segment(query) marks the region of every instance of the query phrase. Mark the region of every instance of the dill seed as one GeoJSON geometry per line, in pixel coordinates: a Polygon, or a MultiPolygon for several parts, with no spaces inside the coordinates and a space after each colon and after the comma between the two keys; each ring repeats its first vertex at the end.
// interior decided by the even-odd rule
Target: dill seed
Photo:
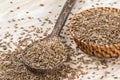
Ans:
{"type": "Polygon", "coordinates": [[[23,32],[19,34],[23,35],[26,34],[24,33],[26,32],[23,32]]]}
{"type": "Polygon", "coordinates": [[[120,42],[120,36],[119,38],[120,30],[120,10],[118,10],[114,8],[110,8],[106,7],[104,8],[100,7],[102,8],[93,8],[89,10],[83,11],[83,12],[76,15],[72,20],[69,27],[73,30],[75,35],[81,40],[85,42],[89,42],[93,43],[97,45],[112,44],[120,42]]]}
{"type": "Polygon", "coordinates": [[[20,7],[17,7],[17,9],[20,9],[20,7]]]}
{"type": "Polygon", "coordinates": [[[49,24],[53,24],[51,20],[50,20],[48,16],[46,19],[45,17],[45,22],[46,20],[49,24]]]}
{"type": "Polygon", "coordinates": [[[66,57],[66,52],[65,54],[64,49],[61,43],[59,43],[58,39],[55,37],[48,42],[47,40],[43,41],[38,41],[33,44],[26,49],[28,50],[26,50],[24,55],[27,62],[34,67],[39,68],[53,68],[54,66],[62,61],[64,61],[66,57]]]}
{"type": "Polygon", "coordinates": [[[39,22],[43,22],[42,21],[39,17],[38,20],[39,22]]]}
{"type": "Polygon", "coordinates": [[[7,50],[7,48],[4,44],[2,47],[3,47],[3,50],[7,50]]]}
{"type": "Polygon", "coordinates": [[[101,76],[100,79],[103,79],[104,77],[105,76],[101,76]]]}
{"type": "Polygon", "coordinates": [[[24,18],[21,18],[21,20],[24,20],[24,18]]]}
{"type": "Polygon", "coordinates": [[[10,3],[11,4],[13,4],[12,0],[10,3]]]}
{"type": "Polygon", "coordinates": [[[40,4],[40,6],[44,6],[44,4],[40,4]]]}
{"type": "Polygon", "coordinates": [[[50,14],[53,12],[49,11],[50,14]]]}
{"type": "Polygon", "coordinates": [[[99,3],[96,3],[96,5],[99,5],[99,3]]]}
{"type": "Polygon", "coordinates": [[[113,4],[117,4],[117,2],[113,2],[113,4]]]}
{"type": "Polygon", "coordinates": [[[15,19],[12,19],[12,22],[15,22],[15,19]]]}
{"type": "Polygon", "coordinates": [[[29,12],[26,12],[27,15],[29,12]]]}
{"type": "Polygon", "coordinates": [[[58,5],[58,7],[61,7],[61,5],[58,5]]]}
{"type": "Polygon", "coordinates": [[[28,19],[32,19],[32,17],[28,17],[28,19]]]}
{"type": "Polygon", "coordinates": [[[10,10],[10,12],[15,12],[12,10],[10,10]]]}
{"type": "Polygon", "coordinates": [[[8,21],[8,23],[11,23],[11,21],[8,21]]]}
{"type": "Polygon", "coordinates": [[[94,7],[94,5],[91,6],[94,7]]]}
{"type": "Polygon", "coordinates": [[[114,77],[114,79],[118,79],[118,77],[114,77]]]}
{"type": "Polygon", "coordinates": [[[82,0],[79,1],[80,3],[84,1],[82,0]]]}
{"type": "Polygon", "coordinates": [[[20,21],[20,19],[17,20],[20,21]]]}
{"type": "Polygon", "coordinates": [[[45,22],[44,22],[40,25],[43,26],[47,23],[45,22]]]}
{"type": "MultiPolygon", "coordinates": [[[[48,74],[48,73],[37,75],[32,74],[30,71],[26,70],[26,69],[22,62],[20,58],[20,54],[22,50],[20,47],[20,45],[24,43],[24,40],[18,43],[19,44],[13,43],[18,47],[14,49],[16,50],[12,51],[8,50],[7,52],[2,52],[5,54],[0,55],[0,80],[7,80],[5,79],[10,80],[25,80],[23,79],[28,80],[63,80],[67,78],[69,73],[73,74],[71,73],[75,74],[76,70],[72,68],[68,65],[65,65],[61,67],[60,71],[59,71],[54,74],[48,74]],[[4,58],[1,58],[2,57],[4,58]]],[[[70,51],[69,49],[68,51],[70,51]]]]}

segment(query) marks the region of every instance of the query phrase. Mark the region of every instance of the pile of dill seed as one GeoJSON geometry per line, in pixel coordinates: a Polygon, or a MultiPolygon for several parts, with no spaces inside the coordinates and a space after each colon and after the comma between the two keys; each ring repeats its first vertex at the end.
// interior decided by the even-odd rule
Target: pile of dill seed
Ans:
{"type": "Polygon", "coordinates": [[[83,12],[78,14],[73,18],[71,22],[70,27],[74,32],[75,36],[81,40],[85,42],[89,42],[93,43],[97,45],[112,44],[120,42],[120,10],[118,10],[114,8],[102,7],[98,7],[100,8],[94,8],[84,11],[83,12]]]}
{"type": "Polygon", "coordinates": [[[58,39],[57,37],[52,37],[54,38],[40,40],[35,42],[28,47],[27,48],[25,51],[23,57],[24,55],[25,59],[27,62],[28,63],[33,67],[38,68],[52,68],[56,66],[58,64],[66,60],[67,56],[67,54],[64,50],[64,48],[62,44],[58,39]]]}

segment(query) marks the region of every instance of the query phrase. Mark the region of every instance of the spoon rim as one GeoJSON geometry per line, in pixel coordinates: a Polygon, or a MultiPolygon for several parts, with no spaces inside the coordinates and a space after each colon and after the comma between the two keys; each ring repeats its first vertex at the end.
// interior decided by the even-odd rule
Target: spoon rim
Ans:
{"type": "Polygon", "coordinates": [[[54,38],[49,36],[51,35],[48,36],[40,40],[37,40],[28,45],[27,46],[21,53],[22,62],[23,62],[26,67],[27,65],[27,69],[28,67],[30,71],[33,70],[35,70],[31,72],[34,72],[36,69],[37,73],[40,72],[38,73],[43,73],[44,70],[44,72],[48,71],[46,72],[50,71],[49,72],[53,70],[55,70],[56,71],[58,67],[64,64],[64,62],[68,61],[67,60],[68,55],[66,51],[65,50],[63,43],[60,41],[59,37],[56,36],[63,48],[66,54],[64,59],[59,62],[55,64],[56,65],[51,68],[50,67],[44,68],[40,68],[34,67],[28,63],[30,61],[27,61],[25,57],[24,58],[25,52],[30,46],[33,46],[30,44],[33,44],[37,42],[37,41],[48,40],[51,38],[54,38]]]}

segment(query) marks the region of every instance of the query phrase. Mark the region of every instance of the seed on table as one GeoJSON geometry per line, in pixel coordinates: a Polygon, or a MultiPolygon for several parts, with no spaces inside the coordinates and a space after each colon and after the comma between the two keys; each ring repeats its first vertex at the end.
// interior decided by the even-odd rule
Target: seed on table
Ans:
{"type": "Polygon", "coordinates": [[[20,9],[20,7],[17,7],[17,9],[20,9]]]}
{"type": "Polygon", "coordinates": [[[10,10],[10,12],[15,12],[12,10],[10,10]]]}
{"type": "Polygon", "coordinates": [[[40,4],[40,6],[44,6],[44,4],[40,4]]]}

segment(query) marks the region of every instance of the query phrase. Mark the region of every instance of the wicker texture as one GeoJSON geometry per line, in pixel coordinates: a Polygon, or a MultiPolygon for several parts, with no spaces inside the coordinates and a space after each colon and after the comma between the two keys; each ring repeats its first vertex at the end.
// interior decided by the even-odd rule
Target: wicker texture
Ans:
{"type": "MultiPolygon", "coordinates": [[[[75,19],[73,19],[77,16],[75,15],[71,20],[69,24],[68,23],[69,30],[72,36],[80,49],[84,52],[91,55],[99,57],[107,57],[105,58],[119,57],[120,53],[120,43],[110,44],[100,45],[96,45],[92,43],[88,42],[84,42],[77,37],[77,35],[75,35],[75,31],[71,28],[73,24],[71,23],[75,22],[75,19]]],[[[120,10],[115,8],[107,7],[99,7],[95,8],[91,8],[93,9],[97,9],[112,10],[114,12],[115,11],[116,13],[116,11],[119,12],[120,12],[120,10]]],[[[86,10],[76,15],[79,16],[77,15],[82,16],[82,14],[84,14],[90,11],[92,9],[86,10]]]]}

